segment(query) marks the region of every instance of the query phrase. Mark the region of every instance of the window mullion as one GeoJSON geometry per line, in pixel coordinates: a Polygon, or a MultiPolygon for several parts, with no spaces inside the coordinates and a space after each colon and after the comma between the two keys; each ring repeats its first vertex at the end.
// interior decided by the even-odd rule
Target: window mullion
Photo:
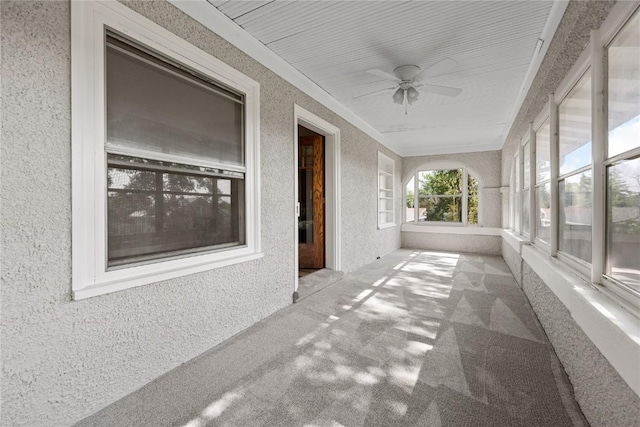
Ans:
{"type": "Polygon", "coordinates": [[[414,223],[418,225],[420,207],[419,206],[419,195],[418,191],[419,187],[419,171],[415,171],[414,188],[414,223]]]}
{"type": "Polygon", "coordinates": [[[520,213],[518,218],[519,234],[523,236],[524,224],[524,216],[522,206],[523,197],[524,189],[524,148],[522,144],[520,144],[518,149],[519,153],[518,157],[519,167],[518,173],[519,175],[519,181],[517,203],[517,210],[518,208],[520,213]]]}
{"type": "Polygon", "coordinates": [[[164,208],[163,180],[164,173],[160,172],[156,172],[155,175],[155,225],[156,233],[162,233],[164,229],[164,219],[165,215],[164,208]]]}
{"type": "Polygon", "coordinates": [[[550,252],[551,256],[557,256],[559,235],[559,190],[558,186],[559,164],[559,154],[558,121],[558,111],[553,92],[549,96],[549,110],[550,132],[550,149],[551,153],[550,166],[551,185],[550,204],[550,214],[551,218],[550,231],[550,252]]]}
{"type": "Polygon", "coordinates": [[[530,152],[529,160],[530,164],[529,187],[529,230],[530,242],[533,243],[536,235],[537,215],[539,215],[535,208],[536,205],[535,200],[536,191],[535,193],[536,171],[536,134],[533,127],[533,123],[530,123],[529,128],[529,148],[530,152]]]}
{"type": "Polygon", "coordinates": [[[605,213],[605,170],[604,166],[605,156],[605,131],[606,127],[605,99],[604,95],[605,85],[604,49],[600,41],[600,34],[598,30],[591,30],[592,76],[591,81],[592,103],[592,159],[593,163],[592,180],[593,187],[592,192],[592,254],[591,283],[602,283],[602,276],[604,271],[605,213]]]}
{"type": "Polygon", "coordinates": [[[463,170],[463,179],[462,186],[463,184],[462,193],[462,224],[467,226],[468,218],[468,173],[466,167],[463,170]]]}

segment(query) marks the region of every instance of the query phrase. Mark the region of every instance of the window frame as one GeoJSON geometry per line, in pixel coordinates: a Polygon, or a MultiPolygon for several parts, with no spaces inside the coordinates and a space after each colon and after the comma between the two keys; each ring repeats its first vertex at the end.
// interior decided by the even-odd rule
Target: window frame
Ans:
{"type": "Polygon", "coordinates": [[[557,146],[558,158],[556,164],[552,166],[556,175],[553,184],[557,189],[558,200],[557,205],[558,212],[557,233],[557,245],[556,249],[558,258],[562,260],[578,271],[583,275],[589,277],[592,268],[593,260],[594,231],[594,224],[596,221],[594,197],[594,192],[595,186],[593,181],[595,160],[593,154],[593,148],[596,143],[594,140],[593,123],[593,100],[594,96],[592,86],[590,86],[591,103],[590,127],[592,150],[590,163],[565,173],[561,173],[560,168],[560,140],[561,136],[560,125],[560,105],[564,102],[585,76],[589,73],[589,76],[593,83],[594,78],[591,61],[587,61],[584,64],[579,61],[578,73],[574,73],[572,83],[567,85],[566,89],[562,91],[563,97],[556,97],[556,112],[558,128],[558,136],[555,142],[557,146]],[[580,258],[560,249],[560,198],[559,194],[560,182],[579,175],[586,172],[591,172],[592,182],[591,210],[592,214],[591,225],[591,243],[592,247],[591,262],[580,259],[580,258]]]}
{"type": "Polygon", "coordinates": [[[536,160],[534,155],[535,137],[531,131],[524,135],[521,141],[519,149],[519,170],[520,174],[519,181],[520,185],[519,192],[520,203],[519,228],[519,234],[526,238],[527,240],[531,240],[531,236],[535,235],[535,231],[532,227],[531,223],[532,211],[531,197],[533,185],[531,180],[532,171],[536,171],[531,162],[536,160]],[[529,220],[525,222],[524,211],[526,205],[529,210],[529,220]],[[525,223],[528,229],[525,232],[525,223]],[[526,193],[528,197],[525,197],[525,191],[526,193]]]}
{"type": "Polygon", "coordinates": [[[464,164],[455,162],[449,163],[439,163],[428,163],[418,167],[409,175],[403,181],[402,189],[403,203],[403,224],[411,224],[421,226],[442,226],[465,227],[478,227],[482,226],[482,217],[481,213],[482,199],[482,181],[477,173],[464,164]],[[462,169],[463,178],[462,187],[462,194],[454,197],[461,197],[462,217],[462,222],[430,221],[419,221],[419,194],[418,190],[419,184],[418,173],[426,171],[457,170],[462,169]],[[478,224],[468,224],[468,182],[469,174],[475,179],[478,185],[478,224]],[[406,221],[406,210],[407,186],[412,179],[414,179],[414,209],[418,209],[414,214],[414,221],[406,221]]]}
{"type": "MultiPolygon", "coordinates": [[[[259,83],[213,57],[125,6],[116,2],[82,1],[71,4],[71,37],[72,165],[72,295],[74,300],[82,299],[256,259],[263,256],[261,252],[260,197],[259,83]],[[245,98],[244,131],[245,139],[245,222],[246,244],[226,250],[193,253],[180,257],[170,256],[141,264],[107,269],[107,255],[106,178],[107,173],[106,138],[105,47],[107,29],[116,32],[133,41],[156,51],[160,54],[243,94],[245,98]]],[[[178,163],[200,165],[202,161],[181,156],[159,159],[178,163]]],[[[125,153],[144,158],[153,158],[143,149],[141,153],[125,153]]]]}
{"type": "Polygon", "coordinates": [[[608,49],[629,22],[635,17],[640,15],[640,6],[636,5],[628,13],[618,17],[616,24],[607,28],[601,29],[603,66],[604,79],[603,120],[603,127],[602,166],[602,172],[604,176],[604,190],[602,207],[603,213],[603,229],[604,239],[602,251],[602,269],[600,278],[603,285],[607,286],[612,292],[626,300],[630,298],[640,301],[640,290],[634,289],[625,283],[615,278],[607,273],[608,263],[608,255],[611,237],[608,233],[608,168],[622,161],[640,158],[640,146],[625,151],[610,157],[608,150],[609,127],[608,120],[609,112],[608,107],[609,103],[608,92],[608,68],[609,64],[608,57],[608,49]]]}
{"type": "MultiPolygon", "coordinates": [[[[636,3],[619,4],[599,30],[592,30],[590,42],[554,92],[549,95],[549,102],[538,115],[532,125],[536,132],[549,120],[550,159],[551,167],[550,179],[537,182],[536,163],[532,161],[531,168],[534,181],[530,182],[530,188],[538,188],[548,183],[550,187],[550,207],[551,225],[549,245],[535,236],[532,242],[535,249],[555,258],[573,270],[578,278],[597,287],[601,291],[631,311],[640,315],[637,308],[640,301],[640,292],[611,277],[606,274],[607,260],[607,198],[606,175],[607,167],[623,159],[633,159],[640,155],[640,146],[610,158],[606,154],[608,136],[607,49],[614,39],[636,13],[640,13],[640,6],[636,3]],[[559,184],[563,180],[590,170],[592,177],[592,229],[591,233],[592,245],[592,262],[588,263],[571,255],[559,250],[559,184]],[[559,106],[588,71],[591,73],[591,139],[592,147],[591,162],[584,166],[560,175],[559,168],[559,106]],[[605,108],[595,108],[594,105],[603,105],[605,108]]],[[[518,195],[522,190],[517,188],[518,178],[514,176],[522,162],[522,140],[513,156],[511,167],[511,180],[510,227],[515,234],[522,234],[517,220],[522,214],[522,204],[518,195]]],[[[523,179],[519,179],[520,187],[523,179]]]]}
{"type": "Polygon", "coordinates": [[[383,229],[396,226],[395,215],[395,160],[378,150],[377,163],[377,192],[377,229],[383,229]],[[391,210],[382,210],[382,200],[391,200],[391,210]],[[380,219],[382,213],[391,214],[391,221],[381,222],[380,219]],[[390,179],[391,183],[391,188],[384,188],[381,183],[385,179],[390,179]],[[382,192],[386,192],[386,196],[381,195],[382,192]]]}
{"type": "Polygon", "coordinates": [[[514,230],[518,235],[522,235],[522,171],[523,167],[522,154],[522,142],[520,142],[514,158],[515,171],[514,178],[514,230]]]}
{"type": "MultiPolygon", "coordinates": [[[[549,228],[549,243],[538,237],[538,226],[537,220],[539,213],[537,210],[538,203],[537,194],[538,189],[548,184],[551,190],[552,176],[551,169],[552,171],[551,128],[551,121],[549,105],[547,104],[532,124],[531,128],[532,136],[534,143],[534,161],[532,161],[532,169],[531,173],[533,178],[532,185],[533,190],[532,205],[532,214],[534,226],[534,230],[531,234],[531,243],[538,246],[547,253],[550,253],[551,239],[551,225],[549,228]],[[539,151],[538,142],[538,136],[541,130],[548,122],[549,128],[549,156],[550,160],[549,173],[549,178],[538,181],[538,155],[539,151]]],[[[550,201],[550,208],[549,206],[550,216],[549,220],[551,224],[552,211],[551,202],[551,192],[549,193],[550,201]]]]}

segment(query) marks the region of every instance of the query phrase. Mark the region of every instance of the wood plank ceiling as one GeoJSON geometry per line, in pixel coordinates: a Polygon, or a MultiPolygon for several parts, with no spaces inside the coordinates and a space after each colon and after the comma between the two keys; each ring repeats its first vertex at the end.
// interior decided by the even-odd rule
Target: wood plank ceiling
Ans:
{"type": "Polygon", "coordinates": [[[418,155],[440,151],[463,152],[501,148],[506,132],[505,128],[552,6],[551,1],[208,1],[262,43],[382,133],[398,147],[401,155],[418,155]],[[393,102],[393,91],[371,95],[364,95],[381,89],[393,87],[394,83],[368,73],[368,69],[379,69],[391,73],[399,65],[413,64],[425,69],[446,58],[452,59],[457,65],[447,72],[424,80],[428,84],[462,88],[462,93],[454,98],[420,90],[419,100],[409,107],[406,115],[404,107],[393,102]]]}

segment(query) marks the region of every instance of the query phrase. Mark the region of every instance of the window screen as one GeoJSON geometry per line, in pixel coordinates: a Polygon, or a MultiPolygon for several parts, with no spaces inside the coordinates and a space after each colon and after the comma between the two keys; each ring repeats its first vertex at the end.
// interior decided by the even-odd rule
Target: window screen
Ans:
{"type": "Polygon", "coordinates": [[[202,248],[212,249],[229,247],[244,244],[244,224],[241,220],[244,215],[244,181],[241,174],[201,168],[196,168],[164,162],[153,161],[116,155],[108,155],[107,193],[108,223],[108,257],[110,266],[156,258],[171,253],[182,253],[202,248]]]}
{"type": "Polygon", "coordinates": [[[155,157],[166,155],[178,156],[198,161],[205,165],[214,164],[244,167],[243,96],[190,73],[183,68],[158,58],[136,46],[125,43],[114,35],[108,35],[107,40],[106,59],[107,131],[106,150],[145,150],[155,157]]]}

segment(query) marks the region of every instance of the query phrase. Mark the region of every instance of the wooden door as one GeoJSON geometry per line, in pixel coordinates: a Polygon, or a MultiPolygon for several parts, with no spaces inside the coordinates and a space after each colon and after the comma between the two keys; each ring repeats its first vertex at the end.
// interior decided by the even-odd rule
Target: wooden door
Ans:
{"type": "Polygon", "coordinates": [[[298,219],[299,247],[299,268],[325,268],[325,231],[324,164],[324,143],[322,135],[299,137],[298,186],[298,198],[300,205],[300,215],[298,219]]]}

